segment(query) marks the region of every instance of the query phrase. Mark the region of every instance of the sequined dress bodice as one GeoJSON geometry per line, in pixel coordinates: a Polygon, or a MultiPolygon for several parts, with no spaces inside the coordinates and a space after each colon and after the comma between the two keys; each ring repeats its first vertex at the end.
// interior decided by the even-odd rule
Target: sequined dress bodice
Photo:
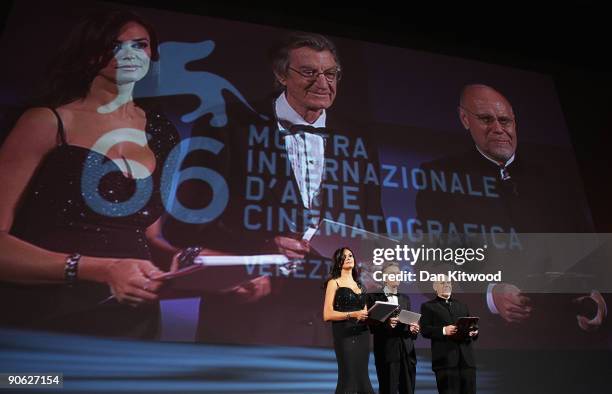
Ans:
{"type": "Polygon", "coordinates": [[[12,233],[19,238],[41,247],[58,252],[72,253],[77,252],[83,255],[111,257],[128,257],[149,259],[150,255],[144,232],[146,228],[158,219],[164,210],[159,186],[167,155],[178,141],[174,126],[159,114],[147,112],[146,133],[148,145],[154,154],[156,161],[155,169],[149,177],[137,180],[125,176],[114,163],[101,154],[82,147],[63,143],[58,145],[45,157],[24,196],[14,222],[12,233]],[[145,193],[133,202],[141,208],[125,216],[126,211],[110,213],[114,204],[127,202],[135,193],[137,182],[150,183],[151,193],[145,193]],[[110,210],[104,213],[99,204],[97,209],[92,209],[91,193],[96,191],[96,186],[100,197],[107,202],[101,206],[110,210]],[[94,168],[92,172],[87,166],[107,167],[105,175],[98,176],[100,169],[94,168]],[[88,174],[89,178],[83,178],[83,174],[88,174]]]}
{"type": "Polygon", "coordinates": [[[366,301],[365,289],[360,285],[361,294],[355,293],[351,288],[347,287],[338,287],[335,292],[333,307],[334,305],[334,310],[341,312],[347,312],[360,310],[364,308],[366,301]]]}

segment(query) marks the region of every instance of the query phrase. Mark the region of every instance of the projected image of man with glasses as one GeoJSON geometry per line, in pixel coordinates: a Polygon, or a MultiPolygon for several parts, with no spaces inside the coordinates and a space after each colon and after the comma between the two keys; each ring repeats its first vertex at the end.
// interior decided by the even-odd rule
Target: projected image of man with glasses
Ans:
{"type": "Polygon", "coordinates": [[[512,107],[506,98],[494,89],[484,85],[476,84],[466,86],[462,91],[459,108],[459,117],[464,128],[469,131],[478,149],[485,157],[503,167],[509,164],[513,160],[517,145],[516,122],[512,107]]]}

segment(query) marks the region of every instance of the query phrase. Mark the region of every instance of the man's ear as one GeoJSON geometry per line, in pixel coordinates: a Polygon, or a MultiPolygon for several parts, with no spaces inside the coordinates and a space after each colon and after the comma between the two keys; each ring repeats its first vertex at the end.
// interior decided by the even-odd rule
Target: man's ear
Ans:
{"type": "Polygon", "coordinates": [[[458,107],[458,112],[459,118],[465,130],[469,130],[469,124],[468,115],[466,111],[460,107],[458,107]]]}
{"type": "Polygon", "coordinates": [[[274,72],[274,74],[277,80],[282,86],[286,86],[286,75],[283,75],[277,72],[274,72]]]}

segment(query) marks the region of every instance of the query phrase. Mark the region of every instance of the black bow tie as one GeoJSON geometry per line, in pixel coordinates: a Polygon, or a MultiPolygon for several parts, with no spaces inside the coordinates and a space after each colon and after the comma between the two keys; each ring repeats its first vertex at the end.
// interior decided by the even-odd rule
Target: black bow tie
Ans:
{"type": "Polygon", "coordinates": [[[304,135],[304,133],[309,133],[319,135],[324,138],[327,133],[327,129],[324,127],[316,127],[309,125],[296,124],[280,131],[284,134],[283,137],[290,135],[304,135]]]}
{"type": "Polygon", "coordinates": [[[397,293],[386,293],[384,294],[388,297],[395,296],[397,297],[397,293]]]}
{"type": "Polygon", "coordinates": [[[296,133],[306,132],[315,133],[325,128],[323,128],[311,126],[311,125],[296,124],[291,126],[290,125],[289,132],[293,134],[296,133]]]}

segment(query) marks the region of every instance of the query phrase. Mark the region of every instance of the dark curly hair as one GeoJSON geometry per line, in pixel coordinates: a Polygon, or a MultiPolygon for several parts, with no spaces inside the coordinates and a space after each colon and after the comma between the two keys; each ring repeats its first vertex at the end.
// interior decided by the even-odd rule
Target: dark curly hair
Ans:
{"type": "Polygon", "coordinates": [[[113,57],[113,47],[122,27],[130,22],[134,22],[144,27],[150,37],[151,60],[155,61],[159,59],[157,36],[152,26],[135,13],[123,10],[105,9],[88,15],[77,24],[51,60],[41,91],[34,100],[36,104],[57,107],[81,98],[85,97],[89,90],[91,83],[98,74],[109,62],[113,57]]]}
{"type": "Polygon", "coordinates": [[[331,280],[339,278],[341,276],[342,268],[344,261],[344,251],[348,250],[352,253],[355,260],[355,265],[352,270],[352,276],[356,283],[361,286],[362,284],[360,278],[360,271],[358,267],[356,262],[355,255],[351,249],[347,247],[341,247],[334,252],[332,259],[333,263],[328,276],[323,285],[324,289],[326,287],[327,283],[331,280]]]}

